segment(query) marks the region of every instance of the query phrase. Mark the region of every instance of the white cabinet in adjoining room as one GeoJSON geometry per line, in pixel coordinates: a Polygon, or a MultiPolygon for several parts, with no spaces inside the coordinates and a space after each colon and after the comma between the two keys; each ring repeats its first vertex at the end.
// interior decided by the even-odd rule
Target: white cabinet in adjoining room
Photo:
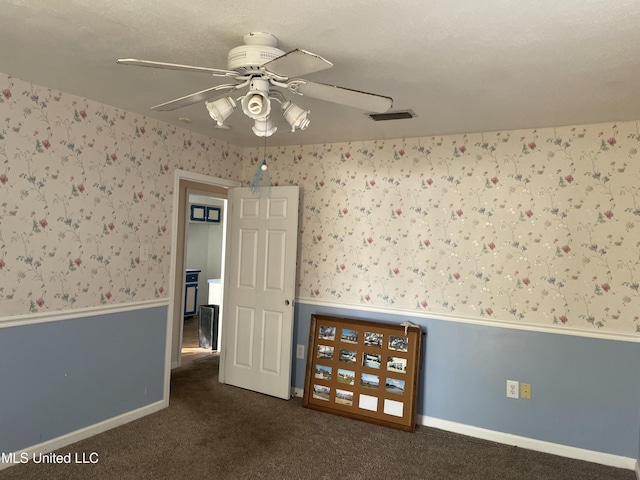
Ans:
{"type": "Polygon", "coordinates": [[[222,292],[221,281],[220,277],[215,279],[208,279],[208,305],[221,305],[222,301],[222,292]]]}

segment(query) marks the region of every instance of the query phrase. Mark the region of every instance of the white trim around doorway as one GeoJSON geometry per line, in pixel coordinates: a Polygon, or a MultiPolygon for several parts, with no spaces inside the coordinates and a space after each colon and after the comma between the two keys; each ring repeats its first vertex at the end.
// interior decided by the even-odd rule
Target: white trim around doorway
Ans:
{"type": "MultiPolygon", "coordinates": [[[[173,200],[171,246],[170,280],[169,291],[169,306],[167,312],[167,331],[165,353],[164,378],[164,390],[163,397],[168,406],[170,390],[170,380],[172,365],[173,334],[174,322],[173,315],[175,307],[176,297],[176,273],[177,255],[184,252],[177,252],[178,246],[178,239],[177,234],[180,221],[184,221],[184,212],[181,212],[179,207],[180,189],[180,181],[188,181],[202,184],[204,186],[213,186],[225,188],[239,187],[242,184],[239,182],[178,169],[174,171],[173,200]]],[[[221,372],[223,358],[221,354],[221,372]]]]}

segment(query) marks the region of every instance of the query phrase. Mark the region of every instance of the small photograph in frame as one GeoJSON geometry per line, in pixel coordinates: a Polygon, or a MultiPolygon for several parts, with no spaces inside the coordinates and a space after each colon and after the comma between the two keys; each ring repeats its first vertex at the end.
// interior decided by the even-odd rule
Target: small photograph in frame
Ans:
{"type": "Polygon", "coordinates": [[[388,346],[389,350],[393,350],[403,352],[408,352],[408,338],[403,336],[390,336],[388,346]]]}
{"type": "Polygon", "coordinates": [[[320,359],[324,359],[329,360],[333,359],[334,348],[333,346],[319,345],[318,344],[317,351],[317,358],[320,359]]]}
{"type": "Polygon", "coordinates": [[[388,357],[387,364],[387,370],[390,371],[400,373],[406,373],[407,364],[407,360],[403,358],[397,357],[388,357]]]}
{"type": "Polygon", "coordinates": [[[358,331],[352,329],[342,328],[341,335],[341,341],[345,343],[357,344],[358,342],[358,331]]]}
{"type": "Polygon", "coordinates": [[[319,332],[318,337],[323,340],[334,341],[335,339],[336,327],[334,326],[328,326],[320,325],[319,328],[319,332]]]}
{"type": "Polygon", "coordinates": [[[405,382],[406,381],[392,378],[386,378],[385,387],[386,392],[400,395],[404,395],[405,389],[405,382]]]}
{"type": "Polygon", "coordinates": [[[338,369],[337,376],[337,382],[340,383],[348,385],[354,385],[355,381],[355,372],[350,370],[342,369],[338,369]]]}
{"type": "Polygon", "coordinates": [[[221,211],[220,207],[207,207],[206,210],[206,216],[207,214],[206,220],[207,222],[216,223],[220,223],[221,215],[221,211]]]}
{"type": "Polygon", "coordinates": [[[380,369],[382,358],[381,354],[374,354],[366,352],[363,352],[363,366],[376,369],[380,369]]]}
{"type": "Polygon", "coordinates": [[[367,388],[374,389],[378,389],[379,385],[379,376],[365,373],[361,373],[361,381],[360,383],[362,387],[367,388]]]}
{"type": "Polygon", "coordinates": [[[355,364],[356,362],[356,351],[354,350],[340,349],[339,357],[339,361],[345,363],[351,364],[355,364]]]}
{"type": "Polygon", "coordinates": [[[384,403],[383,411],[385,414],[392,415],[398,417],[402,417],[404,413],[404,403],[392,400],[386,399],[385,398],[384,403]]]}
{"type": "Polygon", "coordinates": [[[353,392],[348,391],[339,389],[336,389],[335,403],[350,406],[354,405],[353,404],[353,392]]]}
{"type": "Polygon", "coordinates": [[[369,332],[365,332],[364,337],[364,345],[371,347],[381,348],[382,344],[383,336],[381,333],[369,332]]]}
{"type": "Polygon", "coordinates": [[[377,397],[364,394],[359,394],[359,408],[364,410],[377,411],[378,398],[377,397]]]}
{"type": "Polygon", "coordinates": [[[192,220],[201,221],[205,221],[206,219],[206,206],[202,205],[191,205],[190,208],[190,219],[192,220]]]}
{"type": "Polygon", "coordinates": [[[313,398],[314,398],[322,400],[329,401],[330,395],[330,387],[322,385],[314,384],[313,391],[313,398]]]}
{"type": "Polygon", "coordinates": [[[327,366],[320,365],[316,365],[315,372],[315,378],[319,379],[328,380],[326,381],[331,380],[332,368],[327,366]]]}

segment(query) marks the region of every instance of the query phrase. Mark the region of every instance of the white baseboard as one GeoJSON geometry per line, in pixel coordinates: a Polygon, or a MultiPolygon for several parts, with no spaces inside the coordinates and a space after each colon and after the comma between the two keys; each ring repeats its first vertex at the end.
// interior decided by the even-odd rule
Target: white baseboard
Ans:
{"type": "Polygon", "coordinates": [[[443,430],[492,441],[503,444],[510,445],[569,458],[581,460],[624,469],[635,470],[639,480],[638,463],[636,459],[563,445],[495,431],[426,416],[418,415],[418,424],[443,430]]]}
{"type": "MultiPolygon", "coordinates": [[[[637,479],[640,480],[640,462],[636,459],[557,444],[490,430],[426,416],[418,415],[418,421],[419,425],[435,428],[508,445],[556,455],[635,471],[637,479]]],[[[152,404],[104,421],[22,450],[15,452],[14,457],[19,459],[22,453],[26,453],[31,458],[34,453],[47,453],[138,419],[166,408],[168,404],[164,399],[152,404]]],[[[292,388],[292,394],[297,397],[302,397],[304,392],[302,388],[292,388]]],[[[0,471],[13,465],[0,463],[0,471]]]]}
{"type": "MultiPolygon", "coordinates": [[[[34,454],[43,453],[48,453],[98,434],[138,419],[161,410],[168,406],[168,402],[163,400],[154,403],[84,428],[75,431],[45,442],[27,448],[14,453],[14,458],[20,458],[22,453],[26,453],[32,459],[34,454]]],[[[0,462],[0,471],[14,465],[14,463],[4,463],[0,462]]]]}
{"type": "MultiPolygon", "coordinates": [[[[640,462],[632,458],[572,447],[491,430],[448,421],[426,416],[418,415],[418,423],[422,425],[499,443],[570,458],[631,470],[635,469],[637,480],[640,480],[640,462]]],[[[301,398],[304,392],[303,388],[292,388],[293,395],[301,398]]]]}

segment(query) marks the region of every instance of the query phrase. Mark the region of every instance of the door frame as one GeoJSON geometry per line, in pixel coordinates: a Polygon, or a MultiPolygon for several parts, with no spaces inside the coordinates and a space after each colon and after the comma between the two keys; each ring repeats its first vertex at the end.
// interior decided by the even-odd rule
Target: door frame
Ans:
{"type": "MultiPolygon", "coordinates": [[[[167,330],[165,350],[164,389],[165,402],[168,406],[169,398],[171,369],[180,365],[180,350],[182,339],[182,332],[181,323],[183,319],[185,279],[184,275],[186,252],[186,207],[188,200],[187,190],[195,189],[208,194],[222,194],[226,196],[229,188],[241,186],[240,182],[177,169],[174,172],[171,247],[171,252],[169,286],[169,304],[167,314],[167,330]]],[[[227,201],[227,211],[231,202],[227,201]]]]}

